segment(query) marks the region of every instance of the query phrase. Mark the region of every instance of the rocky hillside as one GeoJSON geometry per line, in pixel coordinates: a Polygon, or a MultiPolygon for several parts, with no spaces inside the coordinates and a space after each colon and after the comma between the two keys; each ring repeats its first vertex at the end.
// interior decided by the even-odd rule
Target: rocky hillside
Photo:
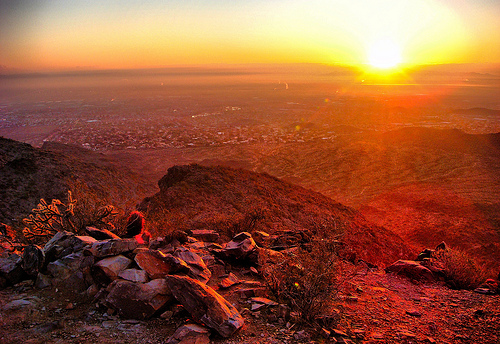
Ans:
{"type": "Polygon", "coordinates": [[[396,259],[410,256],[415,253],[401,238],[383,227],[372,224],[352,208],[343,205],[323,195],[280,180],[269,175],[225,167],[206,167],[193,164],[172,167],[158,183],[160,191],[140,204],[139,209],[144,212],[154,236],[163,235],[175,229],[190,231],[196,229],[212,229],[229,238],[241,231],[255,232],[262,231],[270,234],[287,233],[287,238],[273,244],[277,246],[285,246],[296,240],[306,241],[313,236],[321,238],[336,239],[342,243],[346,254],[353,260],[362,259],[371,263],[385,265],[392,263],[396,259]]]}
{"type": "Polygon", "coordinates": [[[468,200],[459,196],[445,187],[440,187],[433,185],[417,184],[419,185],[408,185],[380,195],[360,210],[367,219],[376,224],[390,229],[418,247],[432,247],[436,242],[444,241],[453,247],[464,251],[473,256],[494,273],[496,273],[500,259],[500,235],[497,228],[479,207],[468,200]]]}
{"type": "Polygon", "coordinates": [[[101,154],[77,147],[53,143],[46,143],[40,150],[27,144],[4,138],[0,138],[0,222],[11,224],[19,218],[27,215],[36,205],[41,198],[58,198],[65,201],[68,189],[72,188],[76,183],[117,206],[123,205],[127,202],[135,202],[128,206],[134,206],[136,202],[149,193],[153,192],[154,188],[148,186],[143,178],[101,154]]]}

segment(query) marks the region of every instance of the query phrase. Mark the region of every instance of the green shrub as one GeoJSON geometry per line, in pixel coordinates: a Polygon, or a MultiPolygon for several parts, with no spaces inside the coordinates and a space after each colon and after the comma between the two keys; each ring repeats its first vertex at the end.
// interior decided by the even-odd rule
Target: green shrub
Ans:
{"type": "Polygon", "coordinates": [[[313,243],[309,251],[299,248],[281,262],[276,264],[267,264],[263,267],[264,277],[269,288],[279,302],[288,304],[293,310],[299,313],[300,319],[304,322],[309,324],[314,323],[320,315],[324,315],[332,304],[334,292],[336,291],[337,285],[336,277],[338,259],[333,244],[323,240],[318,242],[313,243]]]}

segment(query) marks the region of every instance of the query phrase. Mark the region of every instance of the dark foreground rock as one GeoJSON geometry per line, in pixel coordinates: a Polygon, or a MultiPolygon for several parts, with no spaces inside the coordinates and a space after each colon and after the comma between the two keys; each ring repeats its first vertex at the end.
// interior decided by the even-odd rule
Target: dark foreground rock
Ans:
{"type": "Polygon", "coordinates": [[[136,283],[124,280],[117,280],[109,286],[110,293],[106,298],[106,302],[112,307],[117,310],[122,317],[130,319],[148,319],[163,308],[173,298],[169,295],[163,294],[156,288],[154,288],[148,284],[136,283]]]}
{"type": "Polygon", "coordinates": [[[167,283],[174,296],[186,309],[194,319],[215,330],[223,337],[229,337],[244,325],[244,320],[236,308],[211,288],[198,281],[188,277],[171,275],[166,277],[167,283]]]}

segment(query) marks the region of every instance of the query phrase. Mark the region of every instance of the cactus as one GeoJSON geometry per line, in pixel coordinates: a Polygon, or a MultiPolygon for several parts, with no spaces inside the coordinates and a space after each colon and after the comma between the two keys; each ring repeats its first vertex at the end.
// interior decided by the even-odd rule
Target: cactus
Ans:
{"type": "Polygon", "coordinates": [[[24,236],[28,242],[38,242],[49,238],[59,231],[69,231],[77,234],[83,231],[86,226],[107,227],[113,227],[109,222],[117,213],[112,205],[108,205],[100,208],[95,211],[90,211],[87,209],[80,209],[76,206],[77,202],[73,197],[71,191],[68,191],[67,203],[63,203],[58,199],[53,199],[51,203],[47,203],[44,199],[41,199],[37,207],[33,209],[31,214],[26,218],[23,221],[26,226],[23,231],[24,236]]]}

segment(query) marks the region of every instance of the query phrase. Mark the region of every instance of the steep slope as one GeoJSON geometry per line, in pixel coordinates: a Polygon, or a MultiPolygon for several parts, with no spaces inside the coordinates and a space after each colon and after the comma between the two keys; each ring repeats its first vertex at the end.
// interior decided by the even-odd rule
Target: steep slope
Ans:
{"type": "Polygon", "coordinates": [[[156,228],[161,228],[157,236],[174,229],[215,229],[228,237],[239,231],[261,230],[271,234],[289,231],[313,234],[319,237],[332,238],[338,236],[345,245],[351,259],[362,259],[372,263],[386,265],[398,258],[411,256],[411,250],[400,237],[382,227],[371,224],[353,209],[345,206],[323,195],[280,180],[269,175],[225,167],[207,167],[194,164],[172,167],[158,183],[160,190],[157,194],[147,198],[140,204],[139,209],[145,213],[148,220],[154,223],[156,228]]]}
{"type": "Polygon", "coordinates": [[[495,273],[498,269],[498,263],[500,259],[500,235],[494,225],[489,222],[488,215],[470,201],[461,197],[445,186],[413,184],[380,195],[360,210],[366,218],[376,224],[390,229],[419,248],[432,247],[443,241],[453,247],[467,252],[482,262],[495,273]]]}
{"type": "Polygon", "coordinates": [[[0,221],[10,224],[29,213],[36,205],[41,198],[51,199],[53,198],[66,199],[67,191],[77,183],[89,189],[99,197],[117,206],[125,206],[127,202],[133,202],[127,206],[132,207],[147,194],[153,192],[154,188],[148,187],[142,178],[123,167],[101,154],[77,147],[49,143],[38,149],[27,144],[4,138],[0,138],[0,221]]]}

